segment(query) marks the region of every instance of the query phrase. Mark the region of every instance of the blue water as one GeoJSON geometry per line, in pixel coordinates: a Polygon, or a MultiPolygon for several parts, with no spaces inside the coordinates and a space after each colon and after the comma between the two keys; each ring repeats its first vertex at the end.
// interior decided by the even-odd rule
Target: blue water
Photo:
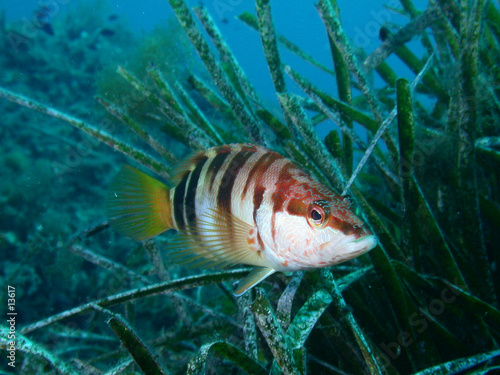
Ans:
{"type": "MultiPolygon", "coordinates": [[[[273,94],[274,90],[263,54],[259,35],[234,17],[245,11],[255,14],[255,6],[253,1],[235,0],[214,0],[203,3],[213,17],[239,62],[250,79],[260,93],[276,104],[276,100],[273,94]]],[[[272,8],[278,32],[286,37],[312,56],[325,66],[331,66],[331,55],[324,28],[313,1],[272,1],[272,8]]],[[[338,3],[345,32],[350,39],[354,48],[361,49],[370,54],[380,43],[379,30],[382,25],[392,26],[392,31],[397,30],[398,25],[405,24],[408,19],[389,8],[400,8],[399,1],[395,0],[374,3],[369,0],[352,1],[348,0],[339,0],[338,3]],[[382,8],[381,3],[386,4],[387,8],[382,8]]],[[[167,0],[151,0],[139,3],[133,0],[105,1],[113,13],[127,21],[130,29],[139,34],[149,32],[174,15],[167,0]]],[[[22,20],[27,23],[32,20],[34,12],[43,4],[49,4],[51,16],[55,18],[79,5],[78,0],[55,0],[48,2],[22,0],[8,4],[0,4],[5,9],[7,21],[22,20]]],[[[282,48],[283,61],[302,73],[309,71],[318,72],[301,59],[282,48]]],[[[415,76],[403,64],[399,64],[393,56],[388,61],[392,63],[398,74],[411,80],[415,76]]],[[[330,90],[334,82],[325,76],[310,77],[317,85],[326,90],[330,90]]],[[[415,42],[407,44],[417,55],[423,53],[420,43],[415,42]]],[[[428,1],[421,0],[413,2],[418,10],[425,10],[428,1]]],[[[198,5],[200,1],[190,1],[191,5],[198,5]]]]}

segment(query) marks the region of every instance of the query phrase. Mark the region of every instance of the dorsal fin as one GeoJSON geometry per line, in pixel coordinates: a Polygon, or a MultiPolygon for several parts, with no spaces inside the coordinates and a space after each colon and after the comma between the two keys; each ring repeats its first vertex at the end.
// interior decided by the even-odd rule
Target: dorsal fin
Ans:
{"type": "Polygon", "coordinates": [[[207,154],[207,151],[196,151],[192,152],[175,165],[171,174],[172,178],[168,181],[175,185],[179,185],[178,184],[186,174],[196,166],[201,158],[205,158],[207,154]]]}
{"type": "Polygon", "coordinates": [[[176,186],[182,179],[186,173],[193,169],[198,163],[201,158],[210,158],[214,157],[219,154],[227,154],[232,153],[233,149],[247,144],[231,144],[227,145],[215,146],[205,150],[192,152],[175,166],[172,172],[172,177],[170,181],[176,186]]]}
{"type": "Polygon", "coordinates": [[[144,240],[155,236],[173,227],[170,205],[169,192],[169,188],[159,181],[140,171],[128,165],[124,165],[120,171],[115,177],[110,186],[108,191],[106,207],[107,215],[111,225],[119,231],[129,237],[137,241],[144,240]]]}

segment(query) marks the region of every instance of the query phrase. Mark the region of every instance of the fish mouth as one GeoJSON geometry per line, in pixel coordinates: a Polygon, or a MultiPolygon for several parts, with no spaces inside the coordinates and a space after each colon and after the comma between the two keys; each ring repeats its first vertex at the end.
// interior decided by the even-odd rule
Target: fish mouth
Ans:
{"type": "Polygon", "coordinates": [[[331,260],[333,264],[337,264],[352,259],[365,253],[371,250],[377,246],[378,242],[376,235],[366,235],[359,238],[348,242],[343,244],[334,250],[333,258],[331,260]]]}
{"type": "Polygon", "coordinates": [[[378,242],[378,241],[375,235],[368,235],[353,241],[342,248],[341,249],[348,247],[354,252],[358,253],[360,255],[365,253],[371,250],[377,246],[378,242]]]}

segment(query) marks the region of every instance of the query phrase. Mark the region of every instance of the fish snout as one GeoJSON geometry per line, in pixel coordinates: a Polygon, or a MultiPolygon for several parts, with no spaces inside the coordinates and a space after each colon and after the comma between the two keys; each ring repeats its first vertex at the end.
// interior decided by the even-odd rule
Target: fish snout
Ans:
{"type": "Polygon", "coordinates": [[[357,257],[364,254],[377,246],[378,241],[376,236],[367,231],[365,235],[359,236],[353,234],[346,236],[341,240],[334,243],[324,243],[320,248],[323,253],[328,253],[329,263],[331,265],[338,264],[357,257]]]}

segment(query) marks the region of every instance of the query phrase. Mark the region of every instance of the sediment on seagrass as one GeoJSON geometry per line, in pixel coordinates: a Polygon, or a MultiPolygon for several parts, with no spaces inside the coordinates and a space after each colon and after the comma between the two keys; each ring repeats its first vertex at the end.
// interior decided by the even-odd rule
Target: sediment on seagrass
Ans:
{"type": "MultiPolygon", "coordinates": [[[[280,44],[294,54],[301,58],[307,62],[329,74],[333,75],[334,71],[328,68],[319,62],[296,45],[282,35],[276,34],[277,39],[280,44]]],[[[236,18],[238,19],[257,31],[259,30],[257,18],[256,18],[251,14],[247,12],[243,12],[236,18]]]]}
{"type": "MultiPolygon", "coordinates": [[[[150,239],[140,242],[147,255],[150,261],[153,266],[155,275],[161,280],[159,281],[167,282],[173,280],[164,262],[161,254],[156,243],[156,239],[150,239]]],[[[191,317],[188,311],[187,307],[183,302],[173,298],[171,293],[168,297],[172,304],[178,316],[180,321],[187,327],[191,327],[193,324],[191,317]]]]}
{"type": "MultiPolygon", "coordinates": [[[[426,296],[432,296],[436,298],[442,298],[441,293],[448,290],[455,296],[462,298],[457,302],[458,306],[450,306],[451,312],[458,319],[462,316],[464,311],[474,314],[478,311],[484,311],[484,322],[487,326],[486,337],[492,340],[494,340],[490,332],[500,329],[500,311],[495,307],[469,293],[466,289],[466,285],[457,280],[451,282],[442,278],[418,273],[406,264],[396,261],[394,264],[398,274],[405,283],[411,288],[419,303],[425,303],[426,296]]],[[[453,345],[460,348],[465,354],[467,350],[461,342],[459,337],[455,337],[456,342],[453,345]]]]}
{"type": "Polygon", "coordinates": [[[226,144],[227,142],[220,133],[219,129],[216,128],[205,116],[199,107],[184,89],[180,83],[177,81],[173,84],[178,93],[182,101],[185,105],[191,116],[192,123],[203,133],[210,139],[211,146],[215,145],[226,144]]]}
{"type": "Polygon", "coordinates": [[[237,280],[242,278],[247,275],[249,269],[233,269],[233,270],[187,277],[171,281],[163,282],[140,288],[132,289],[96,300],[65,311],[42,320],[25,326],[21,329],[21,333],[25,334],[70,317],[88,312],[96,305],[103,307],[111,306],[147,297],[174,292],[187,289],[191,289],[207,285],[220,283],[220,282],[237,280]]]}
{"type": "Polygon", "coordinates": [[[257,329],[254,316],[250,308],[252,302],[254,298],[254,293],[252,289],[250,291],[241,296],[237,300],[239,315],[239,321],[243,326],[244,346],[246,354],[252,359],[257,360],[258,358],[257,331],[257,329]]]}
{"type": "MultiPolygon", "coordinates": [[[[81,130],[118,151],[135,160],[159,175],[167,179],[169,178],[168,170],[162,162],[158,161],[148,154],[125,142],[120,140],[107,131],[103,130],[99,127],[43,104],[32,99],[27,98],[23,96],[9,91],[0,87],[0,96],[6,99],[26,107],[48,115],[60,119],[81,130]]],[[[111,131],[114,125],[104,124],[111,131]]]]}
{"type": "Polygon", "coordinates": [[[155,239],[149,239],[147,240],[141,241],[141,246],[145,251],[154,269],[154,274],[162,281],[170,281],[171,277],[156,243],[155,239]]]}
{"type": "Polygon", "coordinates": [[[286,87],[283,72],[281,66],[281,61],[278,48],[276,35],[272,18],[270,0],[256,0],[256,8],[257,12],[259,33],[260,33],[268,66],[271,74],[275,89],[278,94],[286,92],[286,87]]]}
{"type": "Polygon", "coordinates": [[[238,63],[234,55],[225,41],[220,31],[205,7],[198,6],[193,8],[196,15],[205,30],[211,39],[219,54],[220,61],[224,63],[223,67],[224,67],[229,78],[233,78],[232,83],[239,93],[241,98],[246,102],[247,106],[251,107],[253,103],[251,102],[259,102],[260,100],[248,78],[238,63]]]}
{"type": "Polygon", "coordinates": [[[310,296],[306,302],[302,305],[293,318],[286,330],[286,334],[288,338],[288,342],[292,349],[299,349],[304,347],[306,341],[322,314],[329,306],[332,302],[332,297],[327,291],[320,289],[310,296]]]}
{"type": "Polygon", "coordinates": [[[415,18],[393,35],[386,40],[367,57],[362,64],[365,71],[368,72],[373,69],[384,60],[399,47],[410,41],[415,36],[421,33],[426,28],[430,26],[438,18],[438,14],[434,7],[430,6],[425,12],[415,18]]]}
{"type": "Polygon", "coordinates": [[[338,134],[335,130],[333,130],[329,132],[325,138],[324,143],[325,141],[325,146],[335,159],[340,160],[342,155],[342,147],[339,135],[338,134]]]}
{"type": "Polygon", "coordinates": [[[310,148],[316,150],[316,152],[313,156],[317,165],[322,169],[327,177],[331,180],[334,187],[340,191],[343,186],[345,186],[345,179],[336,162],[326,148],[324,144],[315,131],[310,121],[307,117],[303,109],[298,103],[294,96],[287,94],[278,94],[278,98],[283,108],[287,113],[293,124],[298,130],[310,148]]]}
{"type": "MultiPolygon", "coordinates": [[[[30,354],[44,359],[59,373],[63,375],[76,375],[78,374],[77,370],[73,366],[62,359],[31,339],[27,337],[22,333],[16,332],[15,337],[15,347],[17,351],[30,354]]],[[[4,344],[5,346],[10,345],[11,339],[8,339],[10,331],[8,326],[0,325],[0,343],[4,344]]]]}
{"type": "MultiPolygon", "coordinates": [[[[425,350],[425,353],[419,353],[420,355],[429,356],[433,362],[439,362],[440,358],[439,354],[435,349],[436,343],[442,343],[452,353],[459,355],[467,355],[467,346],[462,343],[459,337],[454,336],[440,321],[439,318],[422,309],[419,313],[428,320],[431,329],[424,332],[418,332],[418,336],[421,341],[423,346],[431,348],[432,351],[425,350]]],[[[418,273],[407,265],[398,261],[394,261],[394,266],[399,276],[415,299],[415,305],[420,306],[425,305],[427,297],[421,292],[425,290],[426,296],[433,296],[440,299],[442,291],[449,289],[435,278],[426,277],[418,273]]],[[[461,308],[456,308],[450,307],[450,312],[458,318],[462,313],[461,308]]]]}
{"type": "Polygon", "coordinates": [[[291,139],[292,135],[291,131],[271,112],[264,108],[256,110],[257,116],[270,127],[273,132],[279,137],[277,138],[286,139],[291,139]]]}
{"type": "MultiPolygon", "coordinates": [[[[392,308],[395,312],[396,323],[399,329],[409,333],[414,340],[415,334],[407,318],[409,309],[408,308],[409,300],[404,292],[403,286],[391,261],[391,257],[404,261],[406,258],[401,250],[385,226],[367,203],[362,195],[354,189],[353,194],[357,201],[361,206],[367,215],[368,222],[373,225],[377,224],[378,233],[380,251],[370,252],[369,255],[375,269],[382,278],[382,282],[390,301],[392,308]],[[384,243],[390,245],[392,250],[390,259],[384,247],[384,243]]],[[[410,368],[414,370],[415,362],[408,348],[403,348],[402,355],[406,358],[406,362],[410,368]]]]}
{"type": "Polygon", "coordinates": [[[348,327],[354,338],[358,346],[369,369],[371,374],[383,374],[372,349],[368,344],[367,339],[355,320],[339,290],[330,270],[326,269],[322,269],[317,271],[324,286],[332,298],[331,302],[336,315],[343,318],[343,320],[348,327]]]}
{"type": "Polygon", "coordinates": [[[298,368],[294,358],[292,348],[279,323],[274,310],[265,294],[260,288],[256,288],[256,297],[251,307],[253,313],[257,324],[269,347],[276,361],[285,375],[301,374],[298,368]]]}
{"type": "MultiPolygon", "coordinates": [[[[351,105],[352,94],[351,90],[350,73],[339,49],[330,37],[328,38],[334,66],[336,80],[337,92],[340,100],[348,105],[351,105]]],[[[342,145],[343,151],[342,156],[342,164],[346,175],[351,175],[353,166],[353,141],[350,135],[343,131],[342,134],[342,145]]],[[[341,113],[340,115],[342,120],[346,127],[352,130],[353,126],[353,122],[351,118],[341,113]]],[[[339,18],[340,19],[337,5],[334,1],[334,10],[339,18]]]]}
{"type": "Polygon", "coordinates": [[[202,149],[207,140],[205,136],[200,133],[190,122],[187,116],[183,111],[177,98],[173,96],[172,90],[167,87],[161,87],[169,92],[162,98],[150,88],[144,84],[132,74],[120,66],[116,71],[121,75],[130,83],[146,98],[166,117],[166,121],[163,122],[161,130],[180,142],[194,149],[202,149]],[[185,129],[189,129],[196,134],[200,135],[199,139],[190,135],[185,129]]]}
{"type": "MultiPolygon", "coordinates": [[[[340,114],[335,111],[330,109],[325,102],[333,103],[332,102],[329,97],[313,87],[311,84],[299,75],[288,66],[285,66],[285,71],[313,101],[325,115],[327,115],[333,122],[337,124],[344,134],[357,144],[360,149],[364,151],[367,149],[367,146],[354,131],[345,124],[341,117],[342,111],[340,114]]],[[[399,183],[383,159],[384,157],[381,151],[377,148],[374,148],[375,152],[373,157],[377,166],[386,176],[386,181],[392,185],[399,185],[399,183]]],[[[389,135],[382,135],[383,139],[385,140],[389,150],[394,150],[392,154],[396,155],[396,147],[389,135]]]]}
{"type": "MultiPolygon", "coordinates": [[[[438,81],[434,74],[429,70],[422,78],[422,85],[417,86],[417,90],[437,96],[440,101],[445,105],[449,102],[449,96],[438,81]]],[[[413,73],[418,74],[422,71],[424,64],[409,48],[404,45],[398,47],[394,52],[408,67],[413,73]]]]}
{"type": "Polygon", "coordinates": [[[187,374],[204,374],[206,370],[205,370],[208,359],[208,355],[212,352],[221,356],[232,362],[248,374],[265,375],[269,373],[257,361],[243,352],[238,348],[227,342],[223,341],[216,341],[202,345],[197,355],[191,359],[187,367],[187,374]]]}
{"type": "MultiPolygon", "coordinates": [[[[267,63],[275,89],[277,95],[287,92],[281,60],[278,48],[276,33],[273,21],[272,22],[271,6],[269,0],[257,0],[256,3],[258,30],[261,38],[267,63]]],[[[285,122],[291,135],[294,140],[297,140],[299,137],[297,129],[292,125],[293,121],[290,117],[290,113],[286,110],[280,100],[280,103],[285,122]]]]}
{"type": "Polygon", "coordinates": [[[113,104],[101,97],[96,97],[97,101],[112,115],[126,125],[135,133],[140,137],[153,149],[160,155],[169,163],[172,164],[177,162],[177,157],[164,147],[148,132],[140,125],[123,111],[113,104]]]}
{"type": "Polygon", "coordinates": [[[92,251],[77,244],[74,244],[68,247],[69,251],[94,264],[122,276],[130,281],[140,281],[146,284],[152,283],[145,277],[124,266],[105,257],[101,255],[96,254],[92,251]]]}
{"type": "MultiPolygon", "coordinates": [[[[207,101],[223,115],[223,117],[227,119],[232,122],[234,121],[238,121],[238,125],[242,126],[238,119],[237,119],[229,106],[225,101],[213,88],[200,77],[195,74],[189,75],[188,81],[207,101]]],[[[244,130],[243,126],[240,130],[244,130]]]]}
{"type": "MultiPolygon", "coordinates": [[[[285,327],[281,324],[280,319],[279,311],[276,311],[276,317],[283,330],[286,331],[286,342],[294,358],[296,364],[301,374],[306,373],[307,366],[305,360],[307,357],[306,352],[305,343],[311,332],[332,301],[332,297],[325,290],[321,289],[311,295],[307,300],[300,308],[295,315],[292,321],[285,327]]],[[[271,367],[271,373],[278,374],[278,364],[276,360],[271,367]]]]}
{"type": "Polygon", "coordinates": [[[379,123],[382,119],[380,107],[376,98],[368,84],[365,75],[361,69],[356,57],[345,34],[339,19],[333,7],[334,3],[336,6],[336,1],[324,0],[320,0],[316,7],[326,28],[329,37],[335,44],[348,68],[358,84],[359,88],[364,95],[371,108],[374,118],[379,123]]]}
{"type": "Polygon", "coordinates": [[[454,373],[460,373],[473,368],[479,366],[488,361],[491,361],[496,358],[500,356],[500,350],[496,350],[464,358],[460,358],[437,365],[415,373],[414,375],[428,375],[454,373]]]}
{"type": "Polygon", "coordinates": [[[300,141],[295,142],[291,141],[285,141],[283,148],[287,155],[292,159],[299,165],[306,170],[320,182],[326,186],[330,184],[329,180],[319,168],[313,160],[309,156],[314,153],[314,149],[312,149],[306,144],[300,141]]]}
{"type": "Polygon", "coordinates": [[[242,325],[237,321],[231,317],[204,304],[198,302],[192,298],[189,297],[177,292],[175,292],[170,295],[171,299],[177,301],[182,302],[185,306],[190,308],[190,311],[197,311],[214,318],[224,322],[226,324],[231,326],[236,329],[241,329],[242,325]]]}
{"type": "Polygon", "coordinates": [[[475,248],[474,265],[473,271],[478,276],[468,279],[468,284],[479,297],[485,300],[495,302],[497,298],[485,245],[483,229],[479,207],[476,155],[474,145],[478,135],[481,131],[477,110],[471,110],[467,104],[473,101],[477,103],[480,99],[478,76],[479,39],[481,32],[481,23],[483,11],[483,0],[469,2],[461,1],[460,25],[461,47],[460,65],[461,89],[458,94],[460,106],[457,120],[458,133],[457,184],[462,216],[461,220],[465,220],[468,224],[458,228],[459,238],[458,243],[465,248],[475,248]]]}
{"type": "Polygon", "coordinates": [[[330,96],[316,88],[308,81],[301,76],[287,64],[284,68],[285,72],[307,93],[305,89],[316,94],[329,108],[336,113],[338,113],[337,118],[340,118],[340,114],[347,116],[361,125],[371,132],[376,132],[378,125],[377,121],[374,120],[362,112],[330,96]]]}
{"type": "Polygon", "coordinates": [[[165,372],[156,359],[157,355],[153,354],[152,350],[146,346],[145,342],[141,339],[135,331],[121,316],[101,307],[95,304],[92,308],[111,317],[105,322],[109,325],[121,342],[124,348],[125,347],[141,370],[146,374],[165,375],[170,372],[165,372]]]}
{"type": "Polygon", "coordinates": [[[458,59],[460,54],[459,40],[459,36],[456,29],[453,26],[449,18],[447,17],[439,6],[436,6],[436,10],[438,14],[439,18],[439,24],[443,29],[442,34],[444,34],[443,37],[436,37],[436,43],[437,47],[441,54],[444,61],[449,62],[453,59],[458,59]],[[452,52],[450,57],[449,52],[452,52]]]}
{"type": "MultiPolygon", "coordinates": [[[[390,113],[384,120],[381,124],[362,158],[361,159],[352,175],[344,188],[342,195],[346,194],[352,185],[352,184],[359,173],[368,160],[372,153],[375,148],[378,141],[386,132],[393,120],[397,114],[397,106],[394,106],[393,110],[390,113]]],[[[414,91],[416,87],[419,83],[422,78],[427,72],[434,56],[433,53],[429,58],[425,64],[422,69],[412,82],[410,89],[414,91]]],[[[392,153],[393,160],[396,164],[400,163],[399,154],[395,157],[392,153]]]]}
{"type": "Polygon", "coordinates": [[[225,72],[220,66],[203,37],[201,32],[197,26],[189,9],[183,0],[169,0],[170,3],[178,19],[206,67],[211,75],[214,82],[219,89],[222,95],[245,128],[253,141],[263,145],[268,145],[268,141],[265,136],[265,132],[262,126],[245,104],[236,90],[225,72]]]}
{"type": "Polygon", "coordinates": [[[414,172],[413,163],[414,145],[415,141],[414,126],[413,104],[411,96],[410,83],[405,79],[398,79],[397,84],[397,121],[398,131],[400,160],[399,171],[399,177],[402,189],[401,200],[402,205],[401,209],[403,222],[402,227],[402,248],[414,250],[411,255],[417,270],[421,271],[421,259],[420,250],[416,243],[416,236],[412,235],[413,231],[418,229],[419,222],[414,211],[408,208],[412,207],[413,200],[411,194],[410,186],[414,172]]]}
{"type": "Polygon", "coordinates": [[[184,88],[175,80],[171,86],[164,78],[161,72],[154,66],[150,66],[147,70],[148,75],[152,78],[159,92],[164,97],[159,97],[159,110],[171,121],[176,124],[178,129],[183,135],[187,134],[185,145],[193,149],[205,149],[216,144],[219,139],[218,134],[203,116],[199,116],[197,112],[197,106],[185,92],[184,88]]]}
{"type": "Polygon", "coordinates": [[[287,330],[290,324],[292,316],[292,306],[295,296],[300,285],[304,275],[304,271],[298,271],[291,277],[290,281],[281,295],[278,301],[276,311],[277,318],[280,324],[285,331],[287,330]]]}

